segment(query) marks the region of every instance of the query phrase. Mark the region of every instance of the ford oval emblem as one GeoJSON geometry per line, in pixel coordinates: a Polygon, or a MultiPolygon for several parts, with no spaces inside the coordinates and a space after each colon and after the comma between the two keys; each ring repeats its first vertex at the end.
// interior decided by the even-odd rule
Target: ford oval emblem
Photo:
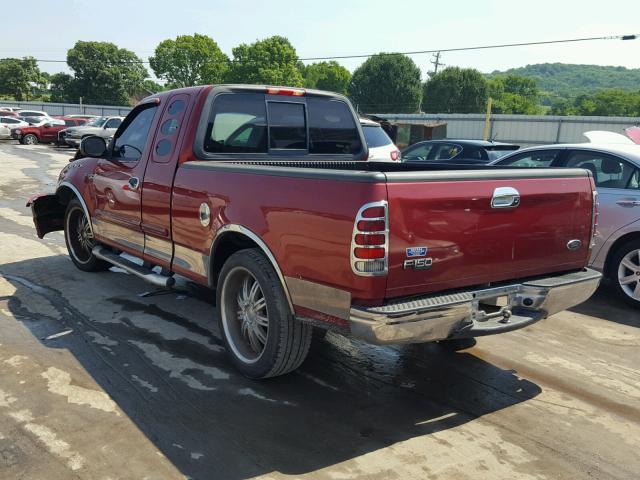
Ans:
{"type": "Polygon", "coordinates": [[[577,239],[573,239],[575,240],[570,240],[567,244],[567,248],[572,251],[574,251],[580,248],[582,244],[582,241],[577,239]]]}

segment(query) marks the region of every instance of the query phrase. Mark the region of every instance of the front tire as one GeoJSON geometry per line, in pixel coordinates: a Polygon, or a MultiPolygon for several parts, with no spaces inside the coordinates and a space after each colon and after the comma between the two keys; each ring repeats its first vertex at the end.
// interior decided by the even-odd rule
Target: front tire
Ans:
{"type": "Polygon", "coordinates": [[[38,144],[38,138],[36,135],[32,134],[28,134],[21,138],[20,143],[24,145],[34,145],[38,144]]]}
{"type": "Polygon", "coordinates": [[[111,266],[109,263],[95,257],[92,252],[95,242],[90,226],[89,221],[79,200],[76,197],[69,202],[66,210],[64,222],[64,235],[69,255],[75,266],[81,270],[91,272],[108,270],[111,266]]]}
{"type": "Polygon", "coordinates": [[[626,242],[616,250],[611,259],[609,267],[609,274],[612,286],[617,296],[628,304],[640,309],[640,238],[626,242]]]}
{"type": "Polygon", "coordinates": [[[311,341],[312,327],[295,319],[290,309],[278,276],[268,259],[258,249],[246,249],[235,253],[228,258],[221,271],[218,282],[216,306],[220,330],[233,365],[244,375],[254,380],[282,375],[292,371],[300,366],[307,356],[311,341]]]}

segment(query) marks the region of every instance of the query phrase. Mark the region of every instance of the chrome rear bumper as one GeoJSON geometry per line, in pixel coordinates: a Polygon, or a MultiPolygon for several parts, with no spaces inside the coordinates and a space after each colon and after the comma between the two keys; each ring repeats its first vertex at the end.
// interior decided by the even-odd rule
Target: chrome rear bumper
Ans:
{"type": "Polygon", "coordinates": [[[501,333],[525,327],[553,314],[578,304],[589,298],[598,287],[602,274],[590,269],[561,275],[538,278],[491,288],[465,291],[443,295],[428,296],[390,303],[380,307],[352,307],[350,311],[350,327],[353,335],[368,342],[377,344],[418,343],[448,339],[473,337],[501,333]],[[496,300],[502,298],[505,304],[500,306],[496,300]]]}

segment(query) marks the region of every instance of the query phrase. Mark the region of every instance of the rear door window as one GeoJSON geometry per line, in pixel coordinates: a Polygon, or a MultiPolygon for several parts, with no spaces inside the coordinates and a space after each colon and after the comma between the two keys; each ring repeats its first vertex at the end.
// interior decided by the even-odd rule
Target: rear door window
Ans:
{"type": "Polygon", "coordinates": [[[630,182],[634,173],[635,168],[623,160],[617,157],[598,152],[582,151],[571,152],[568,158],[566,166],[568,167],[583,168],[589,170],[593,175],[596,186],[602,188],[606,188],[625,189],[630,182]]]}
{"type": "Polygon", "coordinates": [[[462,152],[462,148],[460,145],[448,143],[440,143],[433,146],[428,159],[433,161],[448,160],[453,158],[458,155],[462,152]]]}

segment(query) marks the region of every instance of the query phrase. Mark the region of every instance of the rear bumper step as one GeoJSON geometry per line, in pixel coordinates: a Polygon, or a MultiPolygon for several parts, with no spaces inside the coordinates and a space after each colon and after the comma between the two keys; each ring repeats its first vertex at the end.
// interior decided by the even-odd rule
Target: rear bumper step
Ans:
{"type": "Polygon", "coordinates": [[[350,311],[350,327],[353,335],[371,343],[382,344],[407,343],[418,343],[448,339],[465,338],[502,333],[525,327],[553,314],[578,304],[589,298],[598,287],[602,274],[590,269],[525,281],[492,288],[472,290],[443,295],[423,297],[406,301],[398,301],[379,307],[362,308],[353,306],[350,311]],[[505,300],[503,305],[498,304],[497,299],[505,300]]]}
{"type": "Polygon", "coordinates": [[[110,251],[99,245],[92,249],[93,255],[100,259],[108,262],[123,269],[128,272],[139,277],[156,286],[163,288],[169,288],[173,286],[175,282],[175,278],[158,274],[125,258],[110,251]]]}

